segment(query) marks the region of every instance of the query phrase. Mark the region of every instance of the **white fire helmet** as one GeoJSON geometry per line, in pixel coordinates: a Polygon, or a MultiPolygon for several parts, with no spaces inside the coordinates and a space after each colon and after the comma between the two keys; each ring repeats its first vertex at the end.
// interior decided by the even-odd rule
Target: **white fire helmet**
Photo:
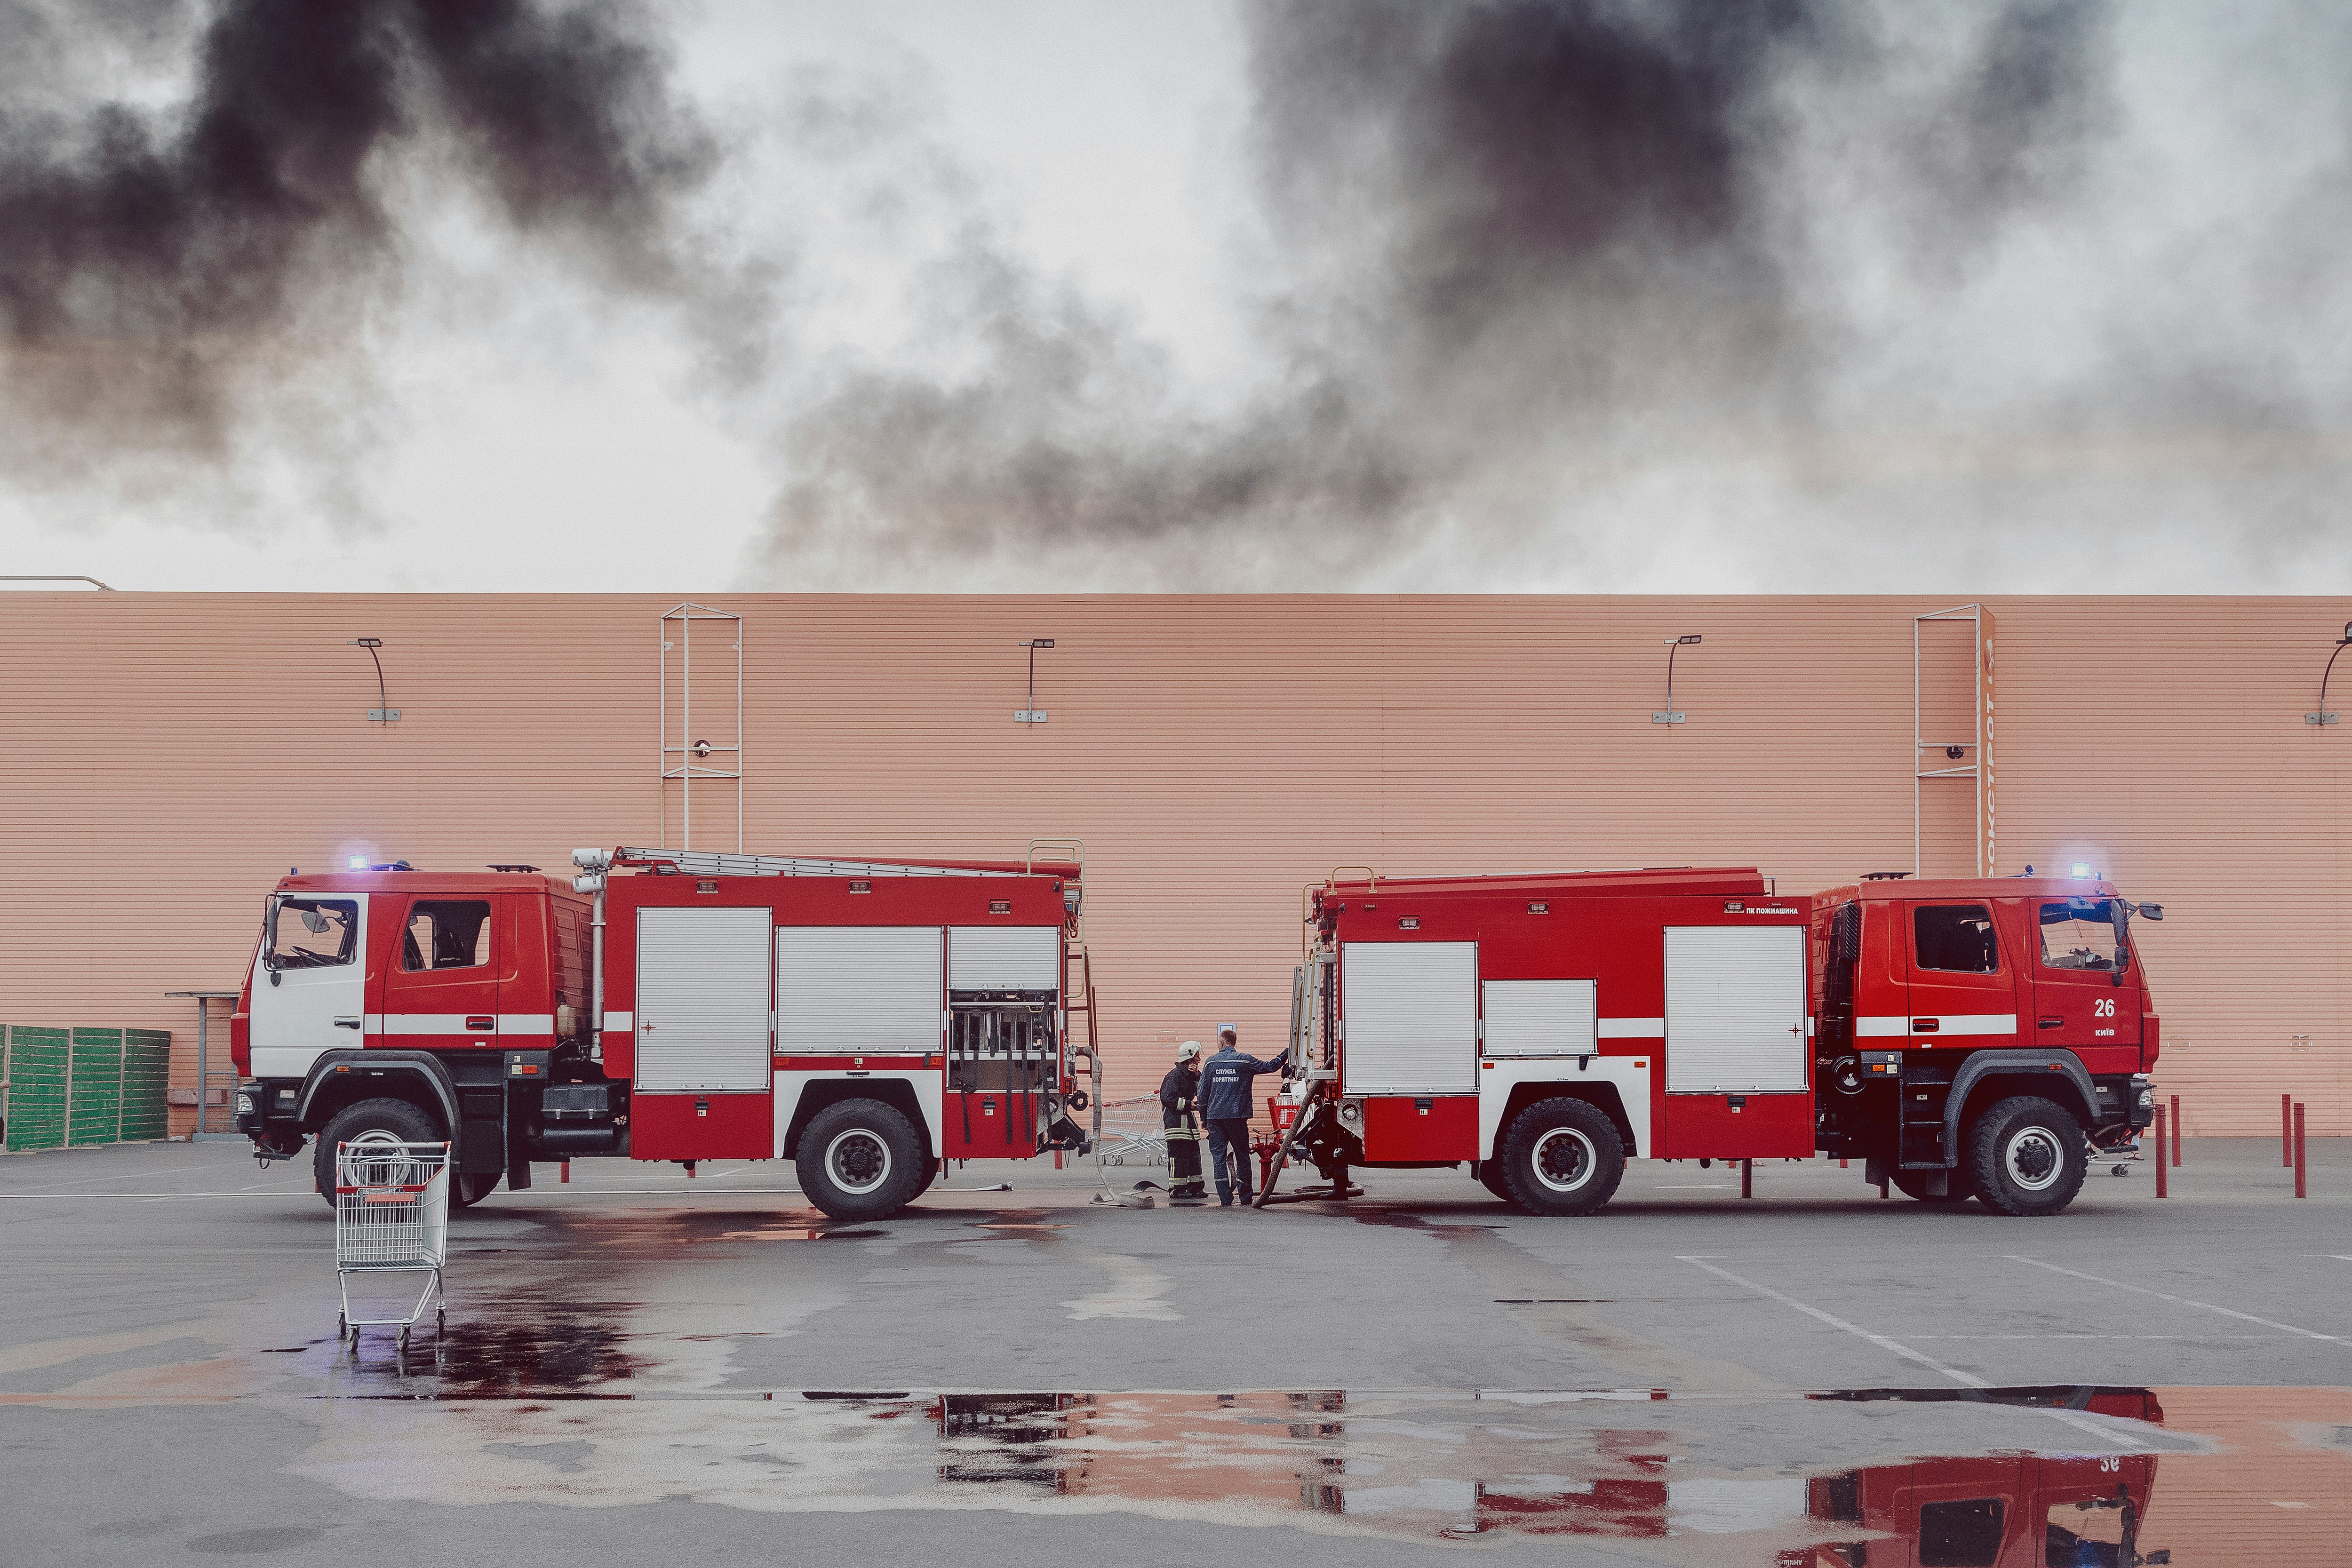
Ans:
{"type": "Polygon", "coordinates": [[[1195,1060],[1202,1054],[1202,1048],[1198,1040],[1187,1040],[1177,1048],[1176,1060],[1181,1062],[1195,1060]]]}

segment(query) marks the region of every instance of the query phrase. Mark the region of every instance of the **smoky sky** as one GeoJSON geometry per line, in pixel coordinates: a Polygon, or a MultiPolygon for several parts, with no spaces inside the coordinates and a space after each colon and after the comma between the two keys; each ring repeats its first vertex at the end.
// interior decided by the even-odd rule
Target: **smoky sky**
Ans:
{"type": "Polygon", "coordinates": [[[812,77],[765,98],[766,126],[714,120],[679,86],[661,9],[551,0],[245,0],[55,8],[0,0],[19,65],[0,80],[0,336],[12,427],[0,463],[17,482],[99,487],[159,454],[198,471],[291,452],[365,497],[366,447],[321,434],[370,395],[370,313],[388,308],[451,199],[607,297],[678,306],[672,326],[714,365],[711,414],[763,455],[775,486],[741,569],[752,587],[1251,589],[1713,586],[1861,588],[1923,579],[1983,591],[2247,582],[2305,588],[2352,578],[2352,535],[2334,516],[2352,444],[2352,26],[2304,4],[2132,8],[2084,0],[1935,7],[1849,0],[1240,0],[1247,61],[1230,249],[1252,364],[1209,379],[1114,293],[1036,260],[919,91],[871,93],[812,77]],[[770,198],[764,258],[725,277],[706,242],[713,191],[780,145],[866,214],[896,214],[876,332],[826,331],[823,297],[751,288],[827,243],[788,180],[770,198]],[[69,68],[93,56],[142,62],[175,86],[128,96],[69,68]]]}
{"type": "MultiPolygon", "coordinates": [[[[256,390],[298,377],[352,341],[367,311],[397,289],[404,236],[391,193],[405,165],[426,170],[428,188],[464,187],[524,241],[558,247],[621,288],[666,289],[682,282],[667,220],[677,199],[707,176],[720,151],[667,85],[664,47],[633,13],[598,5],[557,10],[523,0],[232,0],[209,7],[113,3],[75,11],[12,6],[0,16],[18,63],[0,110],[0,331],[15,435],[4,449],[16,473],[88,476],[155,455],[233,462],[256,390]],[[42,75],[111,49],[185,70],[185,91],[159,107],[58,88],[42,75]]],[[[364,399],[366,366],[353,363],[331,399],[364,399]]]]}
{"type": "MultiPolygon", "coordinates": [[[[2135,438],[2263,403],[2268,371],[2243,338],[2184,353],[2163,319],[2122,319],[2063,370],[1921,336],[1921,323],[1963,319],[1971,295],[2021,285],[1988,276],[2015,246],[2059,245],[2105,200],[2097,172],[2119,121],[2115,19],[2103,5],[2035,0],[1952,12],[1924,30],[1916,12],[1806,0],[1743,5],[1580,0],[1432,5],[1410,0],[1272,0],[1251,7],[1254,199],[1285,278],[1253,301],[1272,370],[1250,396],[1207,411],[1184,404],[1150,351],[1108,316],[984,243],[940,264],[940,335],[969,344],[960,374],[856,372],[782,433],[786,482],[759,564],[766,580],[1013,582],[1047,559],[1099,583],[1181,588],[1502,586],[1531,554],[1557,578],[1607,585],[1675,528],[1816,553],[1825,563],[1920,542],[1965,562],[1970,536],[1987,560],[2059,513],[2080,528],[2149,526],[2150,517],[2032,446],[2034,440],[2135,438]]],[[[2315,486],[2294,475],[2260,518],[2188,517],[2261,543],[2319,528],[2315,486]]],[[[2129,316],[2093,302],[2083,319],[2129,316]]]]}

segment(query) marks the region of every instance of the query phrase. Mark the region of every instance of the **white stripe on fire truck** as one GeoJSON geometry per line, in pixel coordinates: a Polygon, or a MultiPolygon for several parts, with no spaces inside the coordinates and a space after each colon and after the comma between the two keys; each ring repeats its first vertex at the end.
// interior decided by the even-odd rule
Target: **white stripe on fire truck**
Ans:
{"type": "Polygon", "coordinates": [[[608,1010],[604,1018],[604,1028],[605,1031],[634,1032],[635,1026],[633,1011],[617,1011],[608,1010]]]}
{"type": "Polygon", "coordinates": [[[366,1031],[392,1035],[453,1035],[492,1032],[509,1035],[549,1035],[554,1032],[554,1019],[552,1014],[505,1014],[501,1015],[396,1013],[367,1016],[366,1031]],[[494,1028],[488,1030],[469,1026],[469,1019],[494,1017],[494,1028]]]}
{"type": "Polygon", "coordinates": [[[1664,1037],[1665,1030],[1664,1018],[1601,1018],[1597,1020],[1596,1036],[1602,1039],[1658,1039],[1664,1037]]]}
{"type": "Polygon", "coordinates": [[[1903,1037],[1916,1032],[1947,1035],[2014,1035],[2017,1031],[2017,1014],[1999,1015],[1911,1015],[1860,1017],[1855,1019],[1856,1037],[1903,1037]],[[1918,1024],[1933,1025],[1927,1030],[1916,1029],[1918,1024]]]}

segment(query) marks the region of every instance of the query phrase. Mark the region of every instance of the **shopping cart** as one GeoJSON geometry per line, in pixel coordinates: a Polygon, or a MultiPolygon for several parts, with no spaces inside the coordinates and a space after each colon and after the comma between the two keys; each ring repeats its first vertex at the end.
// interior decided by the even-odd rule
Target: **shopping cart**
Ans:
{"type": "Polygon", "coordinates": [[[431,1305],[436,1313],[436,1333],[446,1327],[446,1301],[442,1293],[442,1270],[446,1252],[450,1144],[405,1144],[387,1141],[338,1145],[336,1166],[336,1260],[341,1303],[337,1333],[357,1344],[361,1326],[399,1326],[398,1345],[405,1351],[413,1326],[431,1305]],[[414,1306],[402,1317],[361,1317],[354,1313],[349,1290],[352,1275],[423,1273],[426,1281],[414,1306]]]}

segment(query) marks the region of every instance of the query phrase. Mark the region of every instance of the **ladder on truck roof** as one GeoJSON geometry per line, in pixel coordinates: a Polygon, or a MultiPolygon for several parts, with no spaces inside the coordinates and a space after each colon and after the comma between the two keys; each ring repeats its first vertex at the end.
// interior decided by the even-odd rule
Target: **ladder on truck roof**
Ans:
{"type": "Polygon", "coordinates": [[[701,876],[855,876],[1010,877],[1023,874],[1015,872],[914,863],[898,863],[735,853],[723,852],[652,849],[624,847],[616,851],[617,862],[668,862],[676,865],[681,873],[701,876]]]}

